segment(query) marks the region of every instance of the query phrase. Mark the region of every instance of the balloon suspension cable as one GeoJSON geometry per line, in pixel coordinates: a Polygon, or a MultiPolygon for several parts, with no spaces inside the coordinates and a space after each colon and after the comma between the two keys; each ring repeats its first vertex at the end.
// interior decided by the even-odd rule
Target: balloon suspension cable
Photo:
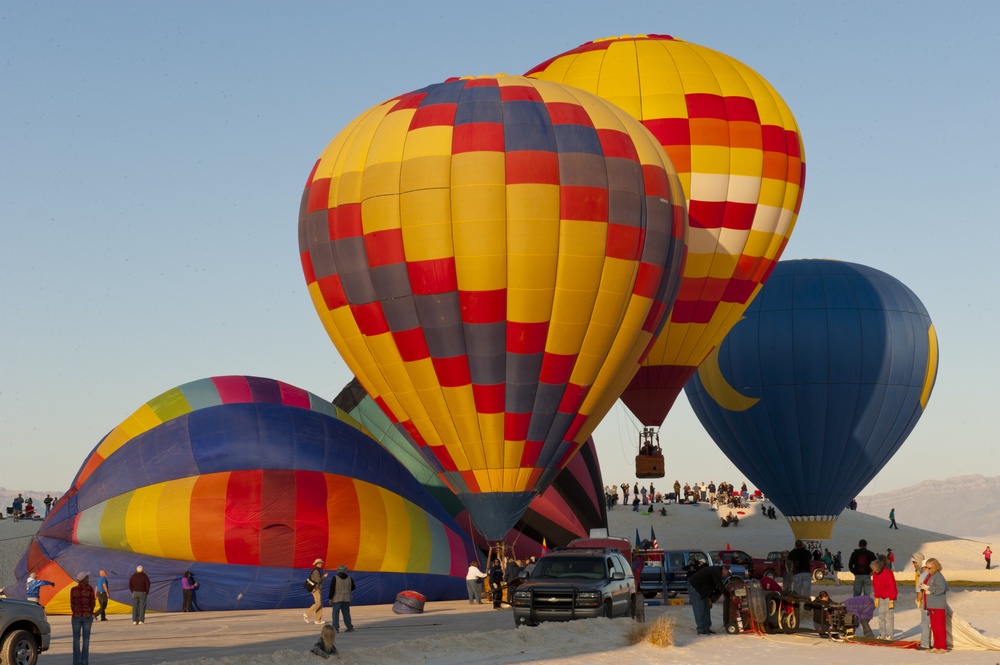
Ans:
{"type": "MultiPolygon", "coordinates": [[[[624,412],[627,424],[630,425],[635,433],[639,433],[640,429],[638,422],[634,415],[625,407],[623,403],[619,400],[616,404],[618,408],[617,411],[617,417],[619,424],[619,433],[622,428],[622,412],[624,412]]],[[[621,436],[619,436],[619,443],[622,459],[630,462],[632,458],[632,453],[624,447],[623,441],[621,436]]]]}

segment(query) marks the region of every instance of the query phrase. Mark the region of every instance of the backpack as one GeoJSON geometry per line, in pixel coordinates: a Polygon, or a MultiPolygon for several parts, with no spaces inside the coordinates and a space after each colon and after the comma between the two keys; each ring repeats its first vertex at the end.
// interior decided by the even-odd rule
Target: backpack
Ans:
{"type": "Polygon", "coordinates": [[[306,591],[311,592],[315,589],[315,584],[311,579],[307,579],[304,584],[304,587],[306,591]]]}

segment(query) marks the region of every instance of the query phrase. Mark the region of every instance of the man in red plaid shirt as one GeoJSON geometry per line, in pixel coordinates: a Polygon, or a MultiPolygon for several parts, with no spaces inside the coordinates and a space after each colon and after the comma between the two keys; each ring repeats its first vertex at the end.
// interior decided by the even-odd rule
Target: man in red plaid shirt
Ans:
{"type": "Polygon", "coordinates": [[[70,605],[72,616],[73,652],[73,665],[89,665],[89,643],[95,603],[95,593],[89,582],[89,572],[80,572],[76,577],[78,584],[70,590],[70,605]]]}

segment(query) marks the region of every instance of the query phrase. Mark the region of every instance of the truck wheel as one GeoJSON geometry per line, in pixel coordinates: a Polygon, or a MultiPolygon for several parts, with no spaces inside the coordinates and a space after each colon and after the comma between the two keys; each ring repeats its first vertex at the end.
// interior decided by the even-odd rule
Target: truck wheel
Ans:
{"type": "Polygon", "coordinates": [[[825,577],[825,569],[821,568],[818,568],[813,571],[813,580],[817,582],[822,581],[825,577]]]}
{"type": "Polygon", "coordinates": [[[766,570],[762,575],[762,577],[765,577],[770,579],[773,580],[775,579],[775,574],[773,570],[766,570]]]}
{"type": "Polygon", "coordinates": [[[3,643],[0,653],[0,661],[6,664],[15,665],[36,665],[38,657],[38,646],[32,634],[24,630],[16,630],[9,634],[3,643]]]}
{"type": "Polygon", "coordinates": [[[657,592],[649,591],[643,591],[642,593],[643,597],[647,599],[650,599],[654,598],[657,594],[657,592]]]}

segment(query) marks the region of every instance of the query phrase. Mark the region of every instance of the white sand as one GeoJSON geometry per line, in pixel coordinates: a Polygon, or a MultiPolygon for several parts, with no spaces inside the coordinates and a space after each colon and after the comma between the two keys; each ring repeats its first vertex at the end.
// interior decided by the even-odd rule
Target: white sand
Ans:
{"type": "MultiPolygon", "coordinates": [[[[720,608],[713,609],[713,622],[720,635],[697,637],[690,606],[647,606],[647,621],[664,614],[676,622],[675,646],[663,650],[649,645],[627,646],[623,636],[631,621],[599,619],[515,629],[510,610],[494,611],[487,604],[472,607],[465,601],[429,603],[423,615],[398,616],[385,605],[352,608],[356,632],[338,636],[339,662],[366,665],[429,663],[444,665],[523,663],[572,663],[581,665],[741,662],[801,663],[831,665],[855,663],[862,658],[871,663],[907,663],[936,657],[910,650],[832,642],[808,636],[730,636],[722,633],[720,608]]],[[[301,621],[299,609],[271,611],[149,615],[145,627],[132,627],[126,617],[115,614],[107,624],[95,624],[90,652],[94,662],[115,665],[142,663],[181,663],[189,665],[315,665],[323,660],[308,652],[320,630],[301,621]]],[[[720,529],[714,513],[703,506],[669,506],[667,517],[642,515],[620,507],[611,512],[610,531],[634,541],[636,527],[645,539],[651,524],[662,547],[741,548],[756,556],[792,545],[792,534],[786,522],[762,519],[751,507],[738,528],[720,529]]],[[[881,518],[847,512],[836,525],[831,549],[842,549],[845,559],[862,536],[876,552],[891,547],[907,560],[914,550],[941,559],[947,579],[1000,580],[1000,573],[982,569],[982,543],[908,528],[890,531],[881,518]]],[[[954,589],[948,599],[955,612],[989,637],[1000,637],[1000,590],[954,589]]],[[[71,664],[70,617],[49,617],[53,627],[53,648],[41,658],[46,665],[71,664]]],[[[919,621],[912,589],[903,587],[896,611],[897,638],[911,640],[918,637],[919,621]]],[[[950,662],[994,664],[1000,661],[1000,652],[965,652],[943,656],[950,662]]],[[[850,596],[849,580],[842,586],[823,585],[836,600],[850,596]]]]}

